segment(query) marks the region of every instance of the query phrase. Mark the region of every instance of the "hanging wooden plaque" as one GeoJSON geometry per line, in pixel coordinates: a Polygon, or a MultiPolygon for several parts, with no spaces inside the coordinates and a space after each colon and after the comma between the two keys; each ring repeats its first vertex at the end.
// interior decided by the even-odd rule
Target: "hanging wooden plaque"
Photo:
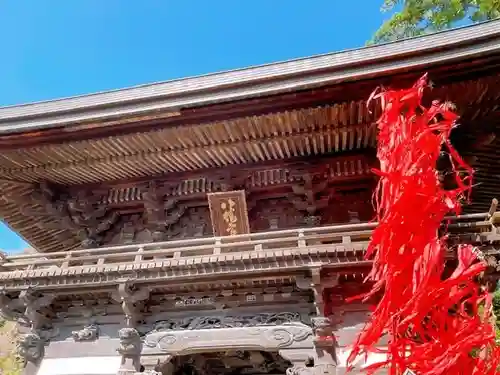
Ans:
{"type": "Polygon", "coordinates": [[[232,191],[207,194],[210,211],[213,230],[215,236],[227,236],[243,234],[249,234],[250,232],[245,192],[244,190],[240,190],[236,191],[232,191]]]}

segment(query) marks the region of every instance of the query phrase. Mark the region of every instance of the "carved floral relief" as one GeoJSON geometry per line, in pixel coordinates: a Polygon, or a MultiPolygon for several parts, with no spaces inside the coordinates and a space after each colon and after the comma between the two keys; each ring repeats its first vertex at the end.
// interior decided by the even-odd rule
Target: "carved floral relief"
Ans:
{"type": "Polygon", "coordinates": [[[155,349],[177,355],[190,351],[209,351],[217,348],[229,350],[240,347],[245,347],[260,348],[263,350],[267,350],[287,348],[313,348],[312,335],[313,337],[312,328],[301,323],[287,325],[243,327],[224,328],[220,328],[220,332],[208,329],[190,330],[176,330],[160,332],[152,332],[146,335],[144,340],[144,344],[148,349],[147,353],[155,353],[150,349],[155,349]]]}
{"type": "Polygon", "coordinates": [[[174,330],[188,330],[211,329],[225,328],[248,327],[266,326],[291,325],[298,323],[302,324],[302,318],[300,313],[292,312],[283,312],[281,313],[262,313],[258,314],[219,316],[215,315],[211,316],[191,317],[158,321],[154,326],[152,332],[160,332],[174,330]]]}

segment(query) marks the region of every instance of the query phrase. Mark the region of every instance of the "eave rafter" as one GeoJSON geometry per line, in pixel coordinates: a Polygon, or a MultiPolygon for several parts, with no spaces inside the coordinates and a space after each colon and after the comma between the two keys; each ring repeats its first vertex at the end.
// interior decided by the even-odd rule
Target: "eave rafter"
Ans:
{"type": "Polygon", "coordinates": [[[117,136],[94,140],[36,147],[5,152],[0,155],[0,177],[24,181],[37,181],[47,179],[55,183],[69,185],[126,179],[176,172],[285,159],[360,149],[373,146],[376,130],[372,127],[375,114],[370,114],[363,101],[323,107],[311,108],[262,116],[250,117],[207,124],[165,129],[125,136],[117,136]]]}
{"type": "MultiPolygon", "coordinates": [[[[52,182],[66,185],[92,183],[206,168],[276,160],[293,157],[318,155],[330,152],[339,152],[369,147],[375,143],[376,130],[373,125],[379,114],[379,107],[368,108],[364,99],[261,115],[235,118],[206,123],[194,123],[175,126],[166,124],[161,128],[129,134],[92,139],[81,140],[4,150],[0,156],[0,178],[22,181],[39,181],[48,177],[52,182]]],[[[466,122],[481,122],[486,117],[491,118],[495,111],[500,78],[492,75],[480,78],[448,83],[434,88],[432,96],[454,103],[466,122]]],[[[352,88],[346,91],[352,97],[352,88]]]]}
{"type": "MultiPolygon", "coordinates": [[[[140,209],[140,191],[129,183],[169,175],[192,174],[186,183],[177,187],[180,196],[200,199],[212,189],[205,180],[205,187],[195,190],[197,172],[214,170],[238,170],[253,164],[281,163],[285,159],[317,157],[326,154],[349,152],[353,154],[365,153],[367,149],[372,150],[376,140],[375,120],[379,114],[379,108],[368,108],[365,100],[352,100],[356,85],[352,82],[344,100],[340,103],[237,118],[230,118],[208,123],[172,124],[143,129],[139,132],[83,140],[78,138],[60,143],[42,144],[4,150],[0,155],[0,186],[3,196],[0,202],[0,215],[35,247],[45,252],[67,250],[80,246],[71,231],[49,227],[54,223],[50,217],[32,217],[21,214],[19,202],[5,197],[9,190],[24,197],[29,197],[30,184],[46,181],[65,187],[95,186],[123,183],[127,187],[110,189],[107,202],[115,209],[122,207],[124,200],[130,200],[129,212],[140,209]]],[[[479,137],[486,130],[496,132],[494,122],[500,79],[496,76],[482,76],[466,80],[458,79],[436,87],[432,96],[457,104],[467,137],[474,138],[477,132],[479,137]]],[[[480,196],[472,211],[485,210],[491,197],[488,189],[488,194],[480,196]]],[[[340,177],[351,176],[351,183],[360,182],[358,175],[348,175],[346,167],[341,167],[340,177]]],[[[479,163],[478,182],[491,172],[479,163]]],[[[367,82],[362,82],[365,92],[367,82]]],[[[33,210],[40,207],[33,203],[33,210]]]]}

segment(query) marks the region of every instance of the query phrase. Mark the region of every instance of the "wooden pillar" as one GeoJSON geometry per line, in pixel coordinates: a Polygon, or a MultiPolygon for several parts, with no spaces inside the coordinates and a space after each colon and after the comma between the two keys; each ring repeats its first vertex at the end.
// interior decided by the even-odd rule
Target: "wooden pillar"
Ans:
{"type": "MultiPolygon", "coordinates": [[[[314,351],[311,359],[314,364],[308,371],[315,375],[330,374],[336,374],[337,360],[337,353],[336,355],[337,344],[334,335],[334,331],[332,323],[329,317],[325,316],[325,306],[323,298],[323,293],[326,288],[332,288],[338,284],[338,275],[327,277],[322,277],[321,272],[321,268],[311,269],[311,277],[295,280],[299,289],[310,289],[314,294],[314,302],[316,313],[316,317],[312,318],[312,323],[314,335],[314,351]]],[[[300,375],[298,374],[287,374],[290,375],[300,375]]]]}
{"type": "Polygon", "coordinates": [[[314,375],[332,375],[337,373],[337,343],[335,339],[331,320],[326,317],[318,317],[312,319],[313,331],[315,336],[314,339],[315,350],[314,357],[314,375]]]}
{"type": "Polygon", "coordinates": [[[141,365],[140,360],[142,349],[142,341],[139,333],[135,327],[139,318],[139,311],[138,304],[149,297],[149,288],[137,289],[132,285],[126,282],[123,282],[118,285],[117,291],[113,293],[112,298],[121,303],[122,308],[125,315],[125,327],[119,330],[118,334],[120,341],[120,345],[117,351],[122,357],[122,360],[118,375],[131,375],[140,371],[141,365]]]}

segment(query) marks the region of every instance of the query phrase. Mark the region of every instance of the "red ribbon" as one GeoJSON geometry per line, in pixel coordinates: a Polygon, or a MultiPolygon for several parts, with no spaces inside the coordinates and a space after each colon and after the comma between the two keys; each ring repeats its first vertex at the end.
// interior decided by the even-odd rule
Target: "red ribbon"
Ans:
{"type": "Polygon", "coordinates": [[[434,102],[428,109],[422,105],[422,97],[427,86],[427,77],[423,76],[412,88],[405,90],[379,90],[373,93],[369,100],[379,100],[382,106],[382,114],[378,122],[379,133],[377,154],[381,169],[374,171],[380,178],[374,197],[379,224],[374,231],[366,257],[373,260],[373,268],[367,279],[374,282],[373,289],[363,297],[367,299],[383,291],[380,301],[356,341],[348,360],[348,367],[361,355],[377,351],[376,347],[383,336],[388,336],[387,362],[370,365],[365,369],[369,375],[382,367],[387,367],[390,375],[401,375],[408,369],[419,375],[494,375],[500,362],[500,352],[496,345],[494,328],[490,321],[491,302],[486,292],[477,284],[476,278],[487,266],[477,260],[471,246],[459,246],[458,251],[459,265],[449,278],[443,279],[446,244],[437,233],[445,216],[451,212],[460,214],[460,199],[468,198],[472,184],[472,170],[455,151],[448,138],[457,118],[450,105],[434,102]],[[447,149],[452,161],[457,189],[445,191],[439,181],[436,165],[443,146],[447,149]]]}

